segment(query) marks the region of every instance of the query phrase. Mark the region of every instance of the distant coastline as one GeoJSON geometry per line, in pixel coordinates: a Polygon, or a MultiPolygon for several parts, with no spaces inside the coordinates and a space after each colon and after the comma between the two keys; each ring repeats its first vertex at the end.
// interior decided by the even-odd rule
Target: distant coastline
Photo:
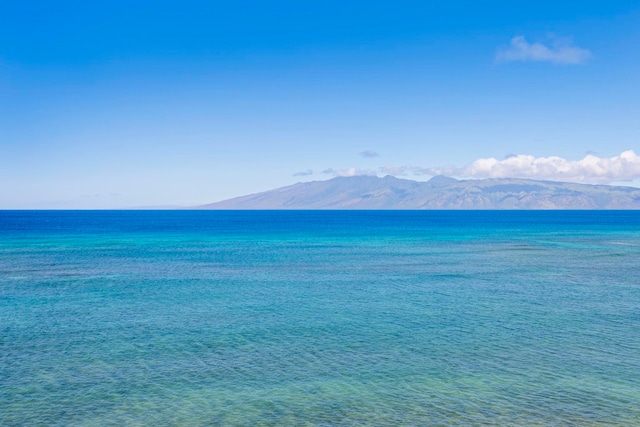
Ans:
{"type": "Polygon", "coordinates": [[[329,180],[299,183],[264,192],[238,197],[214,203],[191,207],[191,209],[258,210],[282,209],[359,210],[424,210],[472,210],[476,209],[519,210],[640,210],[640,188],[619,186],[584,184],[511,178],[472,180],[459,180],[444,176],[436,176],[426,182],[421,182],[386,176],[382,178],[374,176],[355,176],[351,177],[337,177],[329,180]]]}

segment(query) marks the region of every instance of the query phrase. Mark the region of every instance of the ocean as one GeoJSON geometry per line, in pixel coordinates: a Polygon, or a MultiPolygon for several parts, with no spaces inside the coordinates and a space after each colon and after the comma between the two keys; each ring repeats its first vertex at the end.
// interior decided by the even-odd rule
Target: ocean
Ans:
{"type": "Polygon", "coordinates": [[[402,425],[617,426],[640,425],[640,211],[0,211],[0,426],[398,426],[402,425]]]}

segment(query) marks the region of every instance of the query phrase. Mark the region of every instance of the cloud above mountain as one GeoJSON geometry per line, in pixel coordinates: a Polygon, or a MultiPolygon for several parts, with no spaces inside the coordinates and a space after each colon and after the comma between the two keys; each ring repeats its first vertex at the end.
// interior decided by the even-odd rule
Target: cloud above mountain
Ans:
{"type": "Polygon", "coordinates": [[[504,47],[499,49],[496,55],[496,62],[546,62],[558,64],[572,65],[581,64],[587,61],[592,55],[590,51],[573,45],[570,39],[552,38],[548,44],[544,44],[540,42],[529,42],[522,36],[517,36],[512,38],[508,47],[504,47]]]}
{"type": "Polygon", "coordinates": [[[418,176],[431,176],[442,175],[463,178],[524,178],[528,179],[603,184],[615,182],[633,181],[640,178],[640,157],[632,150],[627,150],[614,157],[601,157],[590,153],[580,160],[568,160],[558,156],[540,157],[523,154],[511,154],[502,160],[492,157],[480,158],[465,166],[427,167],[406,165],[402,166],[381,166],[375,169],[360,169],[353,167],[345,169],[337,169],[331,168],[323,170],[322,174],[345,177],[365,175],[418,176]]]}
{"type": "Polygon", "coordinates": [[[640,178],[640,157],[633,150],[623,151],[620,155],[609,158],[600,157],[590,154],[580,160],[572,161],[557,156],[543,157],[537,157],[530,155],[514,155],[501,160],[494,158],[481,158],[462,168],[450,167],[421,169],[421,172],[425,172],[431,175],[447,175],[471,178],[523,178],[594,183],[608,183],[616,181],[630,181],[640,178]]]}
{"type": "Polygon", "coordinates": [[[329,168],[322,171],[323,174],[327,174],[336,177],[347,177],[365,175],[373,175],[377,174],[374,171],[358,169],[353,167],[346,169],[339,169],[329,168]]]}
{"type": "Polygon", "coordinates": [[[359,155],[364,158],[374,158],[379,157],[379,153],[375,151],[371,150],[366,150],[361,152],[360,151],[359,155]]]}

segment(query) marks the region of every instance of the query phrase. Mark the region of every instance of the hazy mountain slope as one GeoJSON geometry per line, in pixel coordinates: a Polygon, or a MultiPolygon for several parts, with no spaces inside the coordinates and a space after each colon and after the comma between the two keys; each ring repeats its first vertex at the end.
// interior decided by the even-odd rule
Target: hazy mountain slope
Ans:
{"type": "Polygon", "coordinates": [[[202,209],[640,209],[640,189],[636,188],[515,179],[457,180],[446,177],[435,177],[427,182],[419,182],[391,177],[358,176],[354,177],[339,177],[324,181],[301,183],[268,191],[227,200],[198,207],[202,209]]]}

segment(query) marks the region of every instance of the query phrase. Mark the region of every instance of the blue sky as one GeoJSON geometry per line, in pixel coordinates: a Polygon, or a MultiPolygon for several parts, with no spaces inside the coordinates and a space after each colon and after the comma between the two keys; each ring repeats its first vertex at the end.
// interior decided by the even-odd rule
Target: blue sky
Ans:
{"type": "Polygon", "coordinates": [[[577,2],[515,2],[329,1],[303,1],[3,2],[0,6],[0,208],[101,208],[201,204],[308,180],[328,179],[336,175],[366,173],[424,180],[439,172],[470,178],[507,175],[583,182],[640,185],[640,75],[640,5],[637,1],[577,2]]]}

